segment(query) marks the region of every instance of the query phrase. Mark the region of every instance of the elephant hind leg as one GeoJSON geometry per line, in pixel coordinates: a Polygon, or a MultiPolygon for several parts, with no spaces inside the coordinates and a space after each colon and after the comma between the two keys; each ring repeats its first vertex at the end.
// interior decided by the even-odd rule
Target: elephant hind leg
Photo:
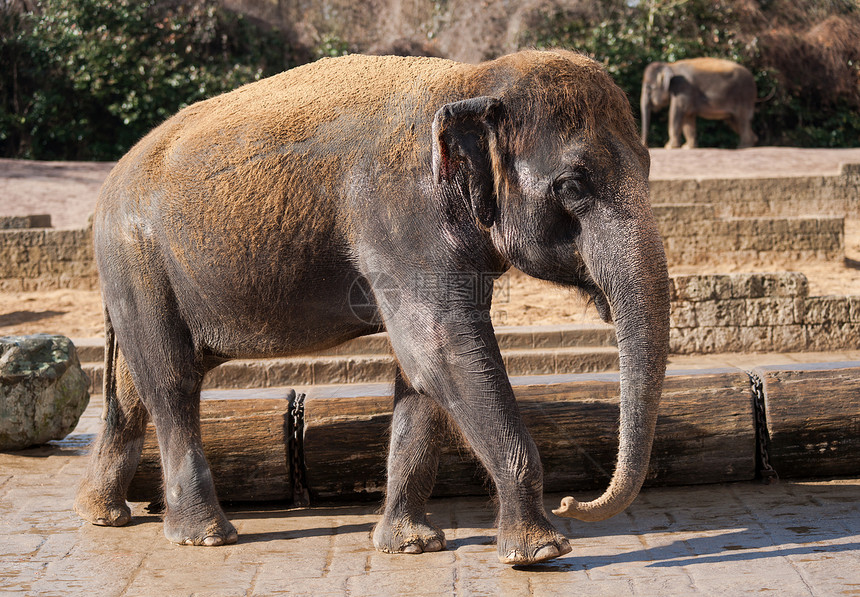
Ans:
{"type": "Polygon", "coordinates": [[[78,489],[74,506],[77,513],[83,518],[94,524],[104,526],[123,526],[131,520],[131,513],[126,501],[126,495],[140,458],[148,415],[133,384],[126,361],[120,353],[116,360],[116,391],[107,391],[104,397],[105,403],[104,425],[92,447],[87,470],[78,489]]]}
{"type": "Polygon", "coordinates": [[[376,549],[388,553],[409,553],[414,554],[443,550],[446,545],[444,533],[426,518],[426,504],[432,491],[438,467],[441,440],[447,426],[447,416],[433,400],[416,392],[403,378],[399,370],[395,382],[395,402],[388,465],[386,498],[382,518],[373,530],[373,542],[376,549]]]}
{"type": "Polygon", "coordinates": [[[728,118],[727,122],[734,132],[740,136],[738,147],[740,149],[754,146],[758,139],[752,129],[752,113],[748,115],[733,115],[728,118]]]}
{"type": "Polygon", "coordinates": [[[682,126],[683,134],[686,141],[682,147],[685,149],[697,148],[696,133],[696,114],[686,114],[683,119],[682,126]]]}
{"type": "MultiPolygon", "coordinates": [[[[104,299],[129,373],[120,377],[129,379],[129,387],[136,389],[135,404],[142,403],[155,425],[161,458],[165,500],[164,533],[168,539],[178,544],[217,545],[237,542],[237,533],[219,505],[211,472],[205,458],[201,439],[199,410],[200,392],[206,365],[196,349],[191,330],[179,309],[173,290],[159,263],[140,261],[124,247],[107,245],[105,254],[112,255],[111,261],[100,261],[104,299]]],[[[125,464],[116,459],[104,462],[110,475],[125,469],[125,464]]],[[[138,416],[136,423],[141,424],[142,418],[138,416]]]]}

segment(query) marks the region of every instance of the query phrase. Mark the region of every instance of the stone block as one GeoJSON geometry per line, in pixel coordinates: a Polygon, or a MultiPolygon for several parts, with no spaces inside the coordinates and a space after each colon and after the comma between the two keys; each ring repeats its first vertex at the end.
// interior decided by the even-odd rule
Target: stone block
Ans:
{"type": "Polygon", "coordinates": [[[813,351],[846,350],[853,350],[860,346],[860,324],[848,323],[835,323],[833,324],[807,324],[803,326],[806,343],[806,350],[813,351]]]}
{"type": "Polygon", "coordinates": [[[770,351],[777,352],[800,352],[806,350],[807,344],[803,326],[799,325],[779,325],[771,327],[771,334],[772,342],[770,351]]]}
{"type": "Polygon", "coordinates": [[[746,319],[746,308],[744,300],[734,299],[721,299],[719,300],[711,300],[695,303],[695,312],[697,325],[705,327],[720,327],[739,326],[744,324],[746,319]]]}
{"type": "Polygon", "coordinates": [[[601,372],[617,369],[619,365],[618,350],[612,347],[578,350],[556,350],[554,356],[555,372],[559,374],[576,373],[601,372]]]}
{"type": "Polygon", "coordinates": [[[773,352],[773,344],[772,327],[768,326],[744,326],[738,328],[734,336],[735,339],[732,350],[742,352],[773,352]]]}
{"type": "Polygon", "coordinates": [[[556,373],[556,367],[554,351],[510,350],[503,353],[503,360],[507,371],[509,375],[544,375],[556,373]]]}
{"type": "MultiPolygon", "coordinates": [[[[683,330],[683,337],[677,348],[682,349],[676,352],[681,354],[705,354],[736,351],[741,350],[741,345],[738,335],[738,327],[698,327],[683,330]]],[[[670,330],[670,351],[674,353],[676,351],[672,341],[672,335],[670,330]]]]}
{"type": "Polygon", "coordinates": [[[536,331],[531,333],[531,339],[527,346],[512,334],[508,336],[497,333],[500,349],[513,348],[534,348],[538,349],[553,348],[568,345],[564,343],[565,335],[561,329],[553,329],[547,326],[545,330],[536,331]]]}
{"type": "Polygon", "coordinates": [[[847,296],[846,299],[848,303],[849,315],[849,321],[853,323],[860,323],[860,296],[847,296]]]}
{"type": "MultiPolygon", "coordinates": [[[[313,359],[297,358],[281,358],[261,361],[265,378],[262,384],[265,387],[273,387],[309,384],[313,383],[313,359]]],[[[248,388],[259,387],[256,380],[250,379],[242,385],[234,386],[248,388]]],[[[223,367],[230,364],[226,363],[223,367]]]]}
{"type": "Polygon", "coordinates": [[[850,322],[850,316],[849,301],[843,296],[822,296],[807,298],[804,303],[803,324],[840,324],[850,322]]]}
{"type": "Polygon", "coordinates": [[[731,279],[729,275],[718,274],[714,275],[699,275],[695,274],[676,276],[672,278],[675,300],[686,300],[695,302],[731,298],[731,279]]]}
{"type": "Polygon", "coordinates": [[[15,216],[0,216],[0,230],[17,229],[44,228],[51,228],[51,216],[48,214],[37,214],[39,215],[15,216]]]}
{"type": "Polygon", "coordinates": [[[381,355],[364,355],[360,357],[355,357],[347,359],[347,372],[349,383],[382,382],[392,380],[396,377],[397,365],[393,356],[381,355]]]}
{"type": "Polygon", "coordinates": [[[347,359],[332,357],[318,357],[312,363],[313,384],[336,384],[349,382],[349,374],[348,370],[347,359]]]}
{"type": "Polygon", "coordinates": [[[804,274],[795,272],[784,272],[780,273],[738,273],[730,275],[733,298],[786,297],[805,297],[808,293],[808,282],[804,274]]]}
{"type": "Polygon", "coordinates": [[[268,387],[268,373],[269,365],[268,361],[234,360],[222,364],[207,372],[203,380],[203,389],[222,388],[268,387]]]}
{"type": "Polygon", "coordinates": [[[696,315],[695,303],[688,301],[672,301],[670,304],[670,326],[674,328],[694,328],[698,326],[696,315]]]}
{"type": "Polygon", "coordinates": [[[751,326],[782,326],[802,323],[805,299],[793,298],[779,298],[763,297],[765,298],[748,299],[744,300],[745,307],[744,325],[751,326]]]}
{"type": "Polygon", "coordinates": [[[0,450],[20,449],[58,439],[62,439],[75,428],[81,415],[89,402],[89,380],[81,368],[73,343],[64,336],[35,335],[31,336],[11,336],[0,338],[0,450]]]}

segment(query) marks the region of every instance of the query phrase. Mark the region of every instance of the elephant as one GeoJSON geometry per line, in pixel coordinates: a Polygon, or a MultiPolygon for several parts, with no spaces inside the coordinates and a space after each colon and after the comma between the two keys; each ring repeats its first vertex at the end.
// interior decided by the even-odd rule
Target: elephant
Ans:
{"type": "Polygon", "coordinates": [[[556,514],[595,521],[620,513],[634,500],[647,474],[668,349],[669,285],[664,248],[648,201],[649,152],[640,142],[628,100],[599,63],[567,51],[524,51],[476,65],[431,58],[350,55],[307,64],[186,107],[145,136],[113,167],[100,192],[93,221],[94,248],[105,312],[105,419],[75,497],[75,510],[96,525],[122,526],[132,518],[125,496],[139,459],[148,417],[155,426],[163,468],[164,535],[175,544],[214,546],[237,542],[237,531],[222,511],[200,441],[199,398],[205,372],[231,359],[294,355],[324,349],[356,337],[386,330],[397,361],[385,500],[371,543],[380,551],[412,554],[445,549],[445,535],[426,515],[447,424],[452,420],[492,478],[498,498],[497,548],[500,561],[514,565],[544,561],[570,552],[569,540],[549,521],[543,505],[543,471],[538,450],[522,421],[489,316],[493,280],[510,268],[583,291],[617,332],[621,378],[618,465],[604,494],[590,502],[564,498],[556,514]],[[369,300],[354,301],[358,287],[369,300]]]}
{"type": "Polygon", "coordinates": [[[655,62],[648,65],[644,71],[641,95],[641,111],[642,143],[647,145],[647,138],[652,110],[657,111],[669,104],[669,140],[665,147],[669,149],[681,147],[681,131],[685,138],[684,149],[696,148],[696,117],[714,120],[724,120],[740,137],[738,148],[752,147],[758,140],[751,126],[757,94],[754,77],[746,68],[732,61],[707,57],[682,60],[673,63],[655,62]]]}

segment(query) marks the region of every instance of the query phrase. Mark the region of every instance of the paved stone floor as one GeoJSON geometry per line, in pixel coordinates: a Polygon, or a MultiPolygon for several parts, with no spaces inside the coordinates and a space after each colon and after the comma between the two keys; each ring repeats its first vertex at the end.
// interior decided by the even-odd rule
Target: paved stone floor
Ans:
{"type": "MultiPolygon", "coordinates": [[[[662,595],[735,595],[761,593],[783,596],[860,595],[860,479],[783,482],[768,486],[755,483],[647,489],[625,513],[600,524],[554,519],[572,541],[574,552],[554,561],[520,570],[498,564],[493,538],[493,506],[488,498],[431,500],[430,512],[448,535],[448,551],[417,556],[387,555],[373,551],[368,535],[376,519],[376,504],[318,507],[302,510],[271,508],[233,510],[228,513],[240,532],[239,544],[216,549],[173,546],[163,536],[159,518],[135,504],[136,520],[126,528],[102,528],[83,523],[71,510],[75,486],[85,466],[85,448],[99,427],[99,397],[95,397],[74,433],[61,442],[20,452],[0,453],[0,595],[317,595],[662,595]]],[[[554,507],[561,496],[547,496],[547,508],[554,507]]]]}

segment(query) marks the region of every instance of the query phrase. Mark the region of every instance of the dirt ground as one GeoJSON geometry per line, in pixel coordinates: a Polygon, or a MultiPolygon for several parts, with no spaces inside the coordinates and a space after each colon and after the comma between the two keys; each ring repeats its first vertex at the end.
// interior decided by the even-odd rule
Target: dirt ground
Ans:
{"type": "MultiPolygon", "coordinates": [[[[55,228],[83,227],[93,210],[99,186],[113,165],[108,163],[36,162],[0,159],[0,215],[50,214],[55,228]]],[[[652,179],[798,176],[837,173],[842,162],[860,163],[860,148],[840,150],[777,148],[764,147],[741,150],[700,149],[689,151],[652,150],[652,179]]],[[[91,337],[103,334],[101,302],[97,291],[56,290],[39,292],[0,292],[0,336],[39,333],[59,333],[74,338],[91,337]]],[[[498,284],[492,318],[496,325],[528,325],[598,321],[595,310],[575,292],[515,273],[505,276],[498,284]]],[[[846,260],[838,263],[798,264],[797,268],[775,266],[770,271],[801,270],[809,280],[811,295],[860,295],[860,221],[848,220],[845,227],[846,260]]],[[[672,268],[671,273],[724,273],[744,271],[763,271],[768,268],[738,267],[727,263],[702,267],[687,266],[672,268]]]]}

